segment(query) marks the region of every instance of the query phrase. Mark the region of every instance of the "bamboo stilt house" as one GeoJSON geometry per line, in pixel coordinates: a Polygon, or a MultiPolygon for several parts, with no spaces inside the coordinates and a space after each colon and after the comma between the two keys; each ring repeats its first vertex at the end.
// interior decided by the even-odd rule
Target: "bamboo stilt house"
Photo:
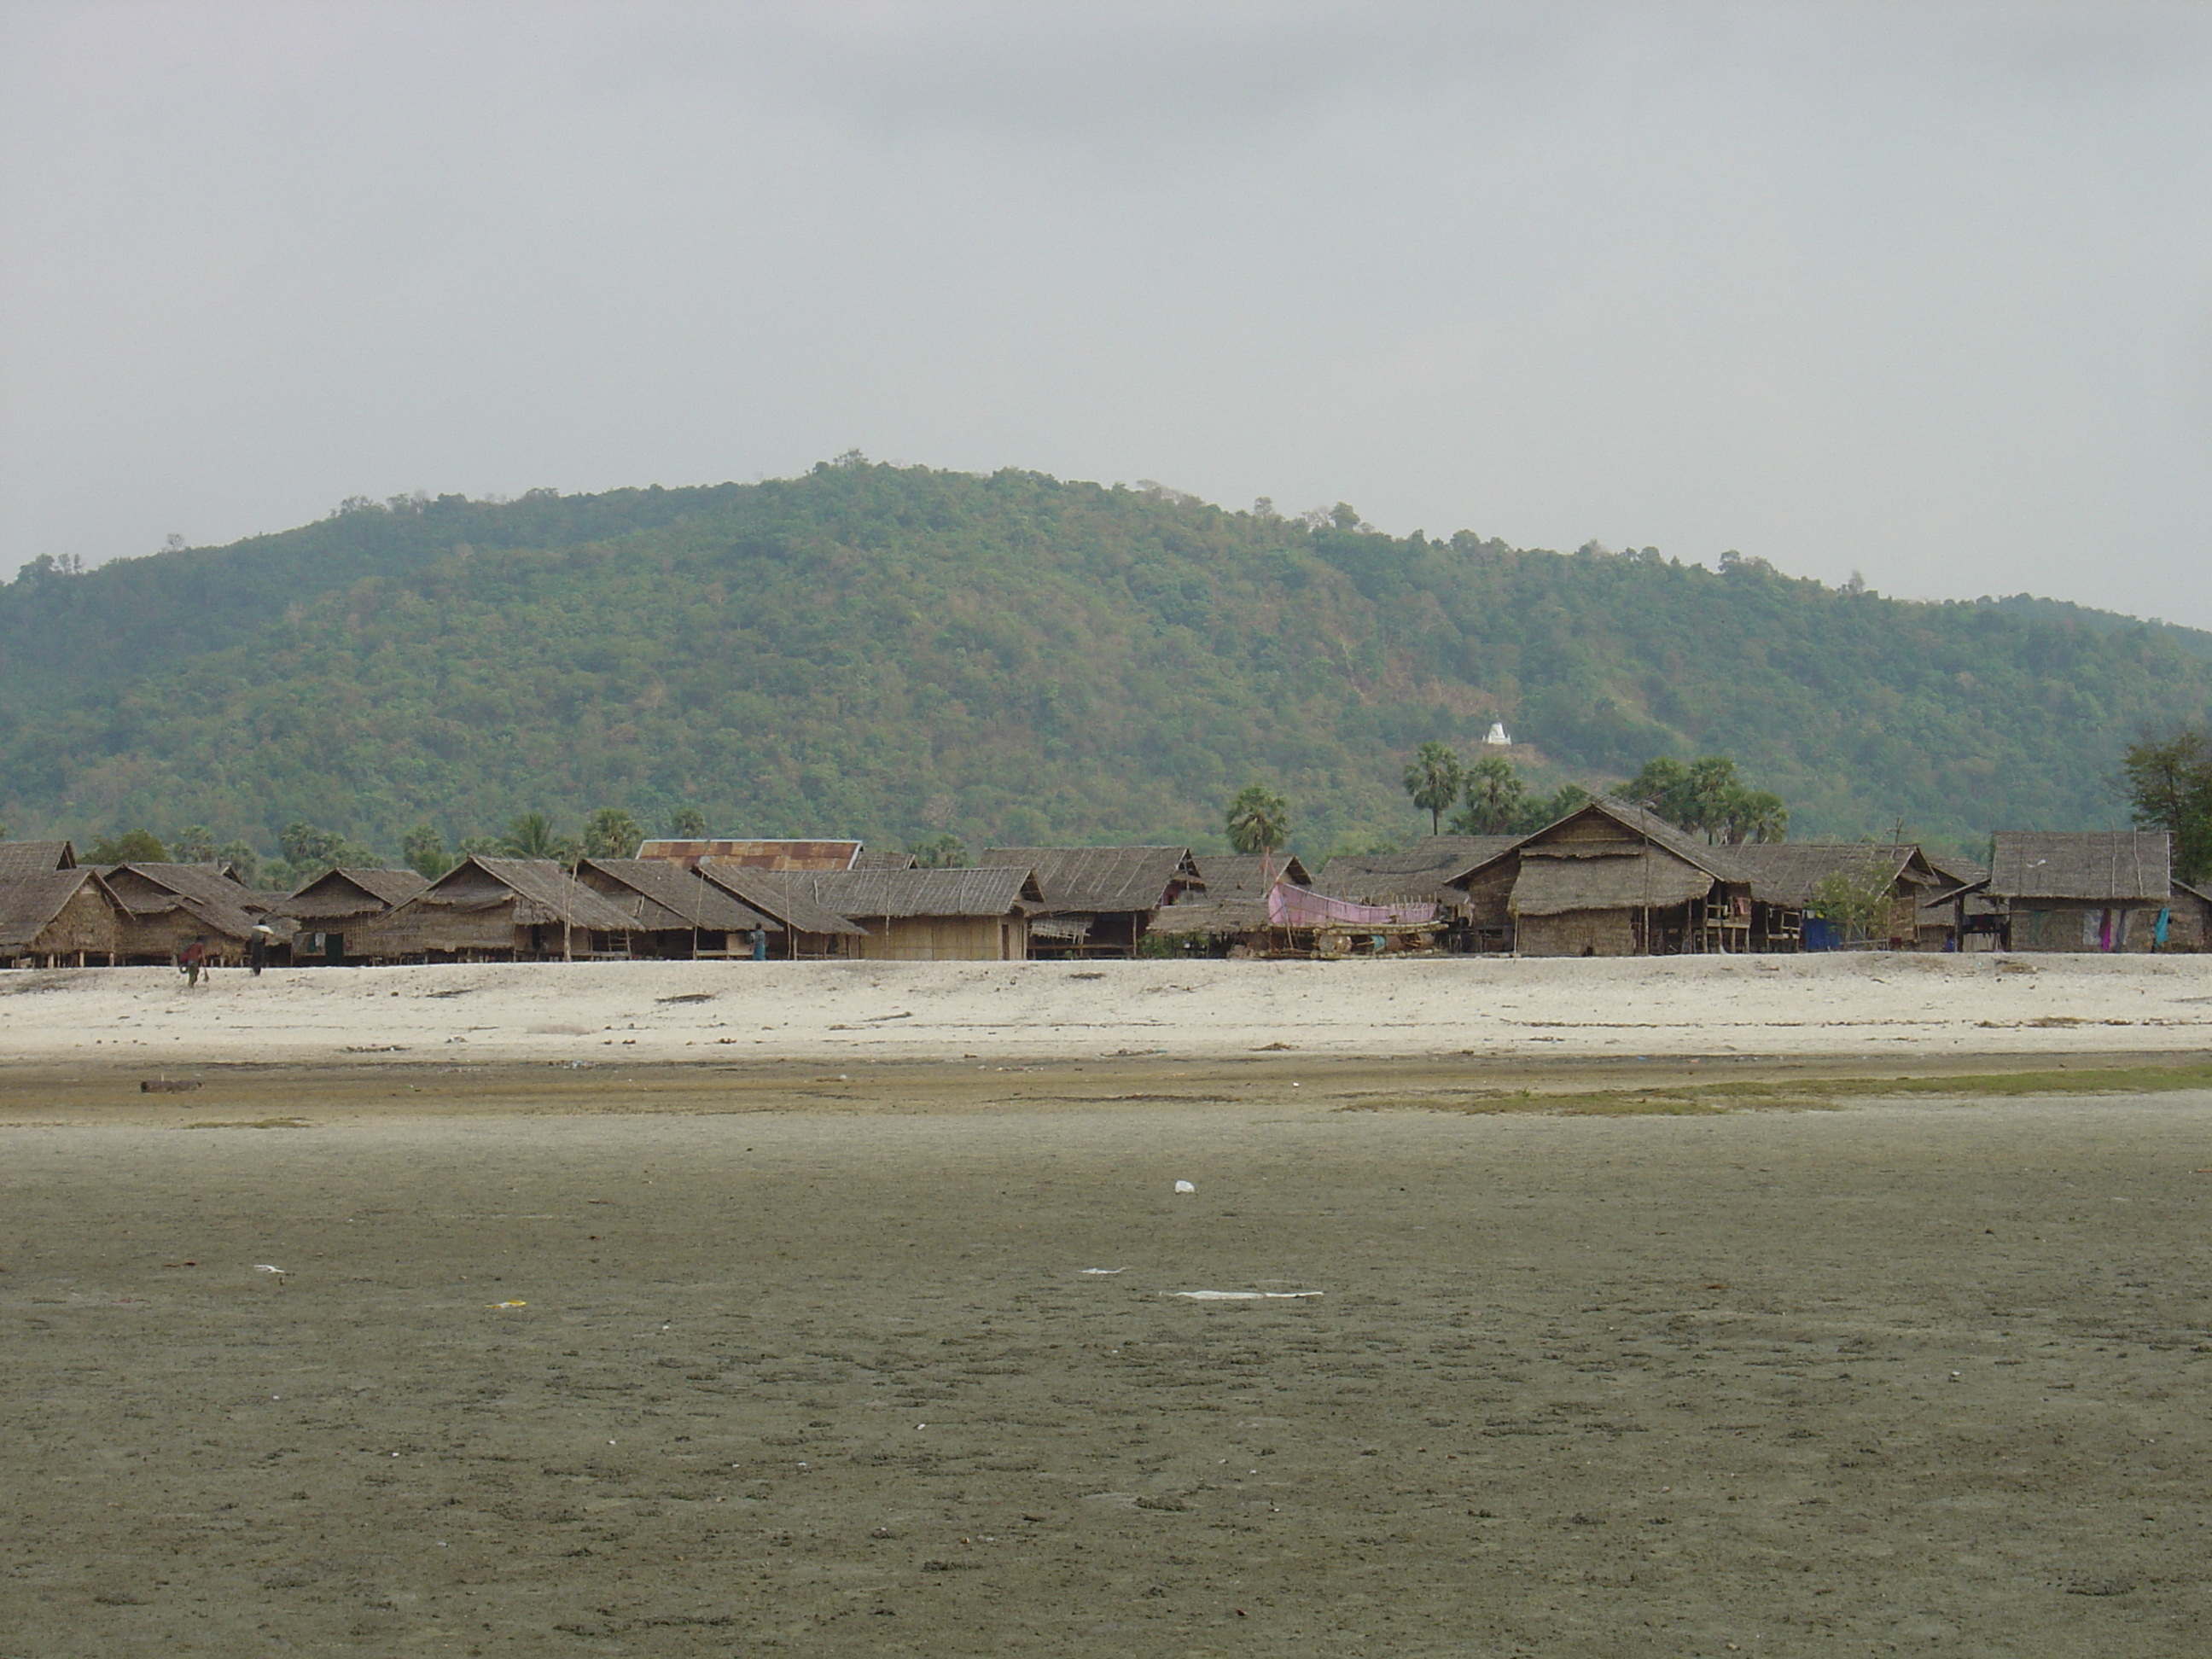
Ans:
{"type": "MultiPolygon", "coordinates": [[[[1865,944],[1899,951],[1921,947],[1923,909],[1936,895],[1952,889],[1917,846],[1908,844],[1778,842],[1740,844],[1724,848],[1728,864],[1749,881],[1753,904],[1750,949],[1761,951],[1820,951],[1865,944]],[[1834,878],[1880,897],[1872,918],[1856,922],[1815,915],[1820,890],[1834,878]]],[[[1943,948],[1940,934],[1932,948],[1943,948]]]]}
{"type": "Polygon", "coordinates": [[[585,859],[576,866],[576,879],[633,919],[632,952],[662,958],[723,958],[752,955],[751,935],[778,931],[776,924],[756,909],[683,864],[670,859],[585,859]]]}
{"type": "Polygon", "coordinates": [[[556,961],[627,956],[634,920],[550,860],[471,856],[413,897],[356,928],[348,951],[368,959],[396,962],[556,961]]]}
{"type": "Polygon", "coordinates": [[[69,867],[0,878],[0,967],[46,967],[114,965],[123,948],[123,932],[119,906],[96,872],[88,868],[69,867]]]}

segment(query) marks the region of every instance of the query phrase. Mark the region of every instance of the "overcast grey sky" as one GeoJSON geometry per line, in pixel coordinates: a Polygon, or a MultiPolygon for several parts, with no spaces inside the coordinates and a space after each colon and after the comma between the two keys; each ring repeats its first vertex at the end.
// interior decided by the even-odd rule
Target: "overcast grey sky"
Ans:
{"type": "Polygon", "coordinates": [[[2212,10],[2197,4],[1143,4],[169,3],[0,0],[0,574],[38,553],[143,554],[172,532],[206,544],[319,517],[344,495],[695,483],[788,474],[851,447],[896,461],[1166,483],[1233,505],[1352,502],[1383,529],[1492,532],[1523,545],[1652,545],[1691,560],[1735,548],[1790,571],[1929,598],[2029,590],[2212,627],[2212,10]]]}

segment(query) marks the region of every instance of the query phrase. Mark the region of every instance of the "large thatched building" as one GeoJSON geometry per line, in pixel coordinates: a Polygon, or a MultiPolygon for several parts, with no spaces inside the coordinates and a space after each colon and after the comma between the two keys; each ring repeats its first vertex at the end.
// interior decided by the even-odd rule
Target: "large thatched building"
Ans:
{"type": "Polygon", "coordinates": [[[626,956],[634,920],[551,860],[471,856],[414,896],[355,929],[348,953],[363,959],[386,962],[555,961],[626,956]]]}
{"type": "Polygon", "coordinates": [[[1645,810],[1601,798],[1534,834],[1518,839],[1461,878],[1478,921],[1502,909],[1510,928],[1510,948],[1528,956],[1629,956],[1749,950],[1753,906],[1748,881],[1727,864],[1725,849],[1705,846],[1645,810]]]}

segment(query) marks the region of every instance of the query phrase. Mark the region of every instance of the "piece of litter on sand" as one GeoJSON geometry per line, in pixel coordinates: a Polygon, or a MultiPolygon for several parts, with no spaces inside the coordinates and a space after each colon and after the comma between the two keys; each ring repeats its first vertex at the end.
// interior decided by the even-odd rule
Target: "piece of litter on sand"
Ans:
{"type": "Polygon", "coordinates": [[[485,1305],[489,1308],[498,1310],[510,1310],[525,1308],[528,1305],[525,1300],[508,1300],[485,1305]]]}
{"type": "Polygon", "coordinates": [[[1118,1274],[1127,1271],[1125,1267],[1109,1268],[1090,1267],[1079,1271],[1085,1275],[1104,1276],[1118,1274]]]}
{"type": "Polygon", "coordinates": [[[1196,1188],[1193,1183],[1186,1180],[1179,1180],[1175,1183],[1174,1191],[1177,1194],[1194,1194],[1196,1188]]]}
{"type": "Polygon", "coordinates": [[[1299,1299],[1322,1297],[1325,1293],[1318,1291],[1304,1291],[1284,1292],[1248,1291],[1223,1291],[1200,1290],[1167,1293],[1181,1298],[1205,1301],[1263,1299],[1299,1299]]]}
{"type": "Polygon", "coordinates": [[[256,1264],[256,1270],[282,1276],[288,1276],[288,1271],[272,1264],[256,1264]]]}

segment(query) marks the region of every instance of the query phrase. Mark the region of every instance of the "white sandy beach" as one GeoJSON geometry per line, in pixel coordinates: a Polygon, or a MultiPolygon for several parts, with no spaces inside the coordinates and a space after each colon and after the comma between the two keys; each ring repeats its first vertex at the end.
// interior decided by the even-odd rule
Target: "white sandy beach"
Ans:
{"type": "Polygon", "coordinates": [[[780,1059],[1063,1059],[1158,1053],[1198,1058],[1285,1050],[1334,1056],[1553,1058],[1722,1054],[1874,1058],[2191,1051],[2212,1048],[2212,957],[1872,955],[1610,961],[1449,958],[1329,963],[1147,961],[1085,964],[665,963],[486,965],[218,972],[196,990],[169,969],[60,970],[0,974],[0,1058],[17,1061],[141,1057],[159,1062],[339,1061],[380,1054],[507,1060],[780,1059]]]}

